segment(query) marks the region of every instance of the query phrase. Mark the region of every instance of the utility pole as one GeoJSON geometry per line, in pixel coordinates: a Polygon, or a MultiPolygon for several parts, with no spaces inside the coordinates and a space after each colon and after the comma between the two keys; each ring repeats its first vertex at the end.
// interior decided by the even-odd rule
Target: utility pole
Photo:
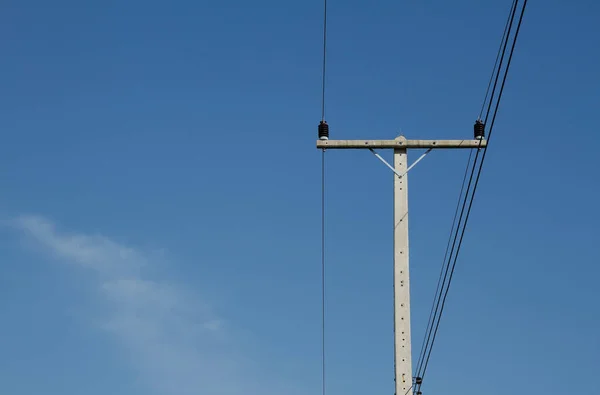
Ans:
{"type": "Polygon", "coordinates": [[[394,297],[394,347],[395,395],[413,395],[414,382],[421,379],[412,377],[410,310],[409,253],[408,200],[407,179],[408,171],[429,153],[432,149],[476,149],[486,147],[487,143],[484,137],[484,129],[483,124],[479,119],[475,125],[474,140],[407,140],[403,135],[393,140],[329,140],[328,126],[323,120],[319,126],[319,138],[317,142],[317,148],[322,150],[339,149],[368,149],[380,160],[394,172],[394,269],[393,273],[394,297]],[[426,149],[425,153],[409,167],[407,161],[407,153],[408,149],[426,149]],[[375,150],[378,149],[394,149],[394,165],[389,165],[375,150]]]}

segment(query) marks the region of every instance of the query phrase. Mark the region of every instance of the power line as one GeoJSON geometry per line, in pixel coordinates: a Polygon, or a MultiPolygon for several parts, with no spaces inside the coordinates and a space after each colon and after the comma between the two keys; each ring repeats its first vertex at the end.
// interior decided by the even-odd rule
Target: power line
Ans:
{"type": "MultiPolygon", "coordinates": [[[[433,321],[436,321],[437,306],[439,306],[439,314],[437,314],[437,321],[434,328],[428,324],[428,332],[426,344],[422,348],[428,354],[424,362],[422,359],[425,354],[422,354],[419,363],[416,376],[420,378],[421,383],[427,368],[435,339],[437,335],[441,318],[445,305],[450,286],[463,240],[483,165],[491,137],[497,113],[507,77],[527,3],[527,0],[525,0],[522,7],[517,28],[509,54],[507,65],[505,70],[489,130],[488,143],[484,149],[471,195],[469,201],[465,219],[461,231],[460,229],[461,221],[467,201],[471,184],[477,163],[478,151],[473,165],[458,224],[454,238],[453,245],[443,279],[441,289],[439,286],[439,279],[436,294],[438,296],[436,310],[433,321]],[[460,236],[454,259],[451,265],[454,248],[459,232],[460,236]],[[448,283],[445,284],[445,278],[450,268],[448,283]],[[441,292],[445,285],[442,298],[441,292]]],[[[492,74],[496,76],[486,116],[486,122],[489,115],[502,66],[516,10],[519,0],[515,0],[511,9],[509,21],[503,37],[502,54],[500,58],[500,65],[496,60],[495,69],[497,64],[499,69],[492,74]]],[[[484,107],[489,89],[489,83],[484,102],[484,107]]],[[[418,384],[418,390],[420,393],[421,384],[418,384]]]]}
{"type": "MultiPolygon", "coordinates": [[[[508,36],[507,33],[509,28],[509,24],[511,20],[511,16],[517,4],[517,1],[513,1],[511,5],[511,9],[510,9],[503,33],[502,38],[495,61],[492,73],[489,80],[485,95],[479,115],[479,119],[481,119],[488,97],[492,82],[494,79],[494,75],[499,72],[498,63],[502,50],[505,40],[508,40],[508,36]]],[[[490,102],[492,99],[490,96],[490,102]]]]}
{"type": "MultiPolygon", "coordinates": [[[[420,371],[426,350],[426,341],[428,334],[429,327],[431,326],[434,315],[434,310],[439,293],[441,289],[442,278],[444,273],[445,263],[448,257],[448,254],[452,240],[452,236],[456,223],[460,206],[463,196],[464,188],[468,174],[469,167],[471,161],[473,150],[470,150],[468,159],[463,178],[455,211],[447,244],[442,264],[434,298],[430,312],[427,326],[417,364],[416,372],[421,372],[420,371]]],[[[418,378],[418,373],[416,375],[418,378]]]]}
{"type": "MultiPolygon", "coordinates": [[[[497,103],[495,108],[493,117],[491,123],[488,136],[488,144],[491,138],[496,117],[499,107],[500,102],[505,85],[509,69],[511,64],[519,33],[521,27],[524,14],[528,0],[524,0],[522,9],[515,34],[505,72],[501,86],[497,103]]],[[[485,159],[485,155],[487,151],[487,146],[486,146],[480,167],[480,170],[483,164],[483,160],[485,159]]]]}
{"type": "MultiPolygon", "coordinates": [[[[325,351],[326,341],[325,337],[326,333],[325,318],[325,284],[325,267],[326,261],[325,242],[326,240],[325,233],[325,153],[326,149],[322,149],[322,163],[321,176],[322,180],[321,191],[321,204],[322,208],[321,217],[321,305],[321,319],[322,323],[321,332],[321,353],[322,395],[326,394],[326,355],[325,351]]],[[[328,127],[325,121],[325,102],[326,80],[327,30],[327,0],[324,0],[323,7],[323,32],[322,77],[321,117],[321,122],[319,126],[319,138],[324,137],[328,137],[328,127]]]]}
{"type": "MultiPolygon", "coordinates": [[[[451,258],[448,257],[448,248],[452,242],[452,248],[450,255],[451,257],[455,247],[456,237],[454,226],[456,222],[456,217],[462,201],[463,206],[459,220],[459,226],[461,224],[467,197],[473,177],[473,173],[479,156],[479,151],[477,151],[469,179],[469,184],[463,200],[463,193],[465,181],[470,167],[470,160],[467,162],[457,205],[446,249],[435,295],[430,316],[433,316],[435,322],[441,298],[441,291],[445,286],[451,258]]],[[[480,118],[486,103],[493,80],[494,82],[492,97],[495,92],[498,78],[494,80],[494,76],[499,76],[500,68],[498,61],[502,64],[506,47],[505,43],[508,41],[508,34],[512,27],[512,21],[518,0],[513,0],[501,41],[501,44],[499,49],[483,103],[480,118]]],[[[420,371],[425,355],[424,351],[429,347],[433,323],[430,319],[428,323],[424,343],[422,349],[422,355],[419,359],[416,377],[420,376],[420,371]]],[[[469,157],[469,160],[472,155],[472,150],[469,157]]],[[[492,99],[490,97],[490,105],[492,99]]]]}
{"type": "Polygon", "coordinates": [[[324,7],[323,30],[323,43],[322,66],[322,96],[321,117],[321,121],[325,121],[325,105],[326,75],[326,63],[327,41],[327,0],[324,0],[324,7]]]}
{"type": "Polygon", "coordinates": [[[502,50],[502,54],[496,75],[493,89],[491,94],[489,103],[484,122],[484,124],[487,123],[488,118],[492,104],[496,88],[502,65],[506,50],[508,42],[508,37],[509,38],[517,7],[519,0],[514,0],[514,6],[512,10],[510,18],[510,22],[506,36],[506,40],[504,41],[504,45],[502,50]]]}
{"type": "Polygon", "coordinates": [[[321,173],[322,183],[321,188],[322,192],[321,197],[321,204],[322,208],[321,217],[321,230],[322,236],[321,245],[322,249],[321,254],[321,296],[322,326],[321,330],[322,342],[321,358],[322,378],[322,395],[325,395],[325,150],[322,150],[322,169],[321,173]]]}
{"type": "Polygon", "coordinates": [[[465,210],[467,198],[470,190],[473,178],[473,172],[479,156],[480,151],[477,150],[473,164],[466,191],[463,201],[458,221],[458,225],[453,236],[452,246],[450,252],[448,261],[444,268],[445,268],[442,282],[442,286],[439,291],[438,297],[435,303],[434,319],[431,326],[429,328],[425,347],[426,351],[423,357],[425,359],[420,361],[420,369],[417,373],[417,377],[423,378],[426,370],[436,337],[443,309],[441,305],[443,291],[449,289],[451,278],[446,282],[450,268],[450,264],[456,245],[457,235],[461,228],[461,225],[465,210]]]}

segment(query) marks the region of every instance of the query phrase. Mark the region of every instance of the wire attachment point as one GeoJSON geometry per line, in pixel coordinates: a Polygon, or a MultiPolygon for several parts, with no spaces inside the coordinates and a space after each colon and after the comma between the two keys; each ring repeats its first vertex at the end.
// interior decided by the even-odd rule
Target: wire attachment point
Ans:
{"type": "Polygon", "coordinates": [[[326,121],[322,120],[321,120],[318,127],[318,138],[321,140],[328,140],[329,138],[329,127],[326,121]]]}
{"type": "Polygon", "coordinates": [[[474,125],[474,139],[479,140],[483,140],[485,137],[485,125],[481,119],[477,119],[474,125]]]}

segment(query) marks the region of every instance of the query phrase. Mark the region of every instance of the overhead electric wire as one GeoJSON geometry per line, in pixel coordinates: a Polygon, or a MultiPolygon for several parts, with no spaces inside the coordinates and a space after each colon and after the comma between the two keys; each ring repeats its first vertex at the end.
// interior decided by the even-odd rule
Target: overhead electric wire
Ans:
{"type": "Polygon", "coordinates": [[[434,315],[434,319],[428,331],[425,349],[424,359],[420,361],[420,368],[417,372],[416,377],[420,377],[422,379],[426,370],[436,337],[443,309],[440,309],[440,306],[444,289],[449,289],[451,278],[446,282],[450,268],[450,264],[456,245],[457,236],[460,229],[465,210],[467,198],[470,190],[473,178],[473,174],[479,155],[480,151],[478,148],[473,163],[473,167],[470,174],[465,195],[462,204],[458,221],[458,225],[452,238],[453,240],[447,264],[443,267],[444,273],[442,281],[442,286],[439,290],[438,296],[435,304],[434,315]]]}
{"type": "MultiPolygon", "coordinates": [[[[444,308],[449,288],[454,272],[466,229],[466,227],[471,211],[472,206],[482,170],[483,165],[487,151],[487,144],[483,151],[482,159],[481,159],[475,182],[469,203],[457,250],[454,259],[448,282],[448,286],[445,291],[440,311],[440,318],[444,308]]],[[[488,135],[488,143],[491,138],[492,132],[500,102],[514,51],[522,21],[526,5],[528,0],[524,0],[522,11],[519,20],[506,68],[494,112],[488,135]]],[[[434,333],[430,349],[420,377],[424,378],[431,354],[432,347],[438,332],[440,322],[439,318],[434,333]]]]}
{"type": "Polygon", "coordinates": [[[326,79],[326,63],[327,41],[327,0],[324,0],[324,6],[323,29],[323,42],[322,65],[322,101],[321,116],[321,120],[324,121],[325,119],[325,100],[326,82],[325,77],[326,79]]]}
{"type": "MultiPolygon", "coordinates": [[[[461,201],[463,197],[464,188],[468,174],[469,167],[471,161],[473,150],[470,150],[468,159],[463,178],[455,211],[445,252],[435,293],[427,325],[427,330],[432,324],[435,303],[441,290],[441,283],[444,272],[445,264],[449,252],[456,221],[460,207],[461,201]]],[[[417,364],[416,372],[420,372],[421,365],[426,351],[425,346],[428,333],[426,330],[417,364]]],[[[419,377],[417,373],[415,376],[419,377]]]]}
{"type": "MultiPolygon", "coordinates": [[[[325,323],[326,293],[325,271],[326,263],[326,255],[325,216],[325,199],[326,195],[325,188],[326,185],[325,180],[325,149],[323,149],[321,159],[321,211],[321,373],[322,387],[321,389],[322,395],[326,395],[326,327],[325,323]]],[[[325,103],[326,81],[327,29],[327,0],[324,0],[323,9],[323,41],[322,64],[322,79],[321,112],[321,123],[325,122],[325,103]]]]}
{"type": "MultiPolygon", "coordinates": [[[[501,85],[497,102],[492,119],[488,133],[488,146],[491,138],[496,117],[499,107],[500,101],[502,96],[506,81],[509,69],[511,64],[519,33],[521,27],[524,14],[528,0],[524,0],[524,1],[520,17],[518,22],[517,27],[507,63],[506,70],[501,85]]],[[[482,158],[482,162],[480,165],[480,170],[487,151],[487,145],[482,158]]],[[[477,180],[475,185],[477,186],[477,180]]]]}
{"type": "Polygon", "coordinates": [[[322,323],[321,333],[322,341],[321,348],[322,390],[322,395],[325,395],[325,151],[323,148],[322,153],[321,179],[322,177],[321,192],[321,204],[322,208],[321,213],[321,263],[321,303],[322,301],[321,309],[322,317],[321,315],[322,323]]]}
{"type": "MultiPolygon", "coordinates": [[[[478,148],[469,179],[469,184],[464,198],[463,205],[454,237],[453,246],[450,254],[450,258],[445,266],[445,274],[440,288],[440,279],[436,291],[436,295],[437,299],[435,312],[429,316],[432,323],[431,317],[433,314],[433,321],[436,321],[434,330],[433,324],[429,324],[426,333],[426,340],[424,345],[417,365],[417,369],[415,377],[420,377],[421,381],[417,389],[420,393],[420,388],[428,365],[432,350],[438,331],[442,314],[444,309],[446,300],[465,232],[481,173],[488,146],[490,141],[497,113],[516,44],[527,2],[527,0],[525,0],[522,7],[518,24],[512,44],[493,115],[489,130],[488,143],[484,148],[482,156],[473,188],[469,201],[464,223],[461,231],[460,229],[461,221],[467,201],[471,184],[475,171],[479,150],[478,148]],[[461,232],[453,262],[452,259],[454,248],[459,232],[461,232]],[[445,280],[450,268],[450,273],[447,285],[445,280]],[[425,352],[427,355],[425,359],[425,352]]],[[[486,115],[486,124],[489,115],[502,66],[503,61],[509,39],[516,10],[519,0],[515,0],[511,9],[509,20],[507,24],[501,45],[502,51],[499,66],[497,56],[492,75],[488,88],[480,116],[481,117],[489,91],[491,81],[496,74],[496,76],[486,115]]],[[[454,219],[452,228],[454,228],[454,219]]]]}
{"type": "MultiPolygon", "coordinates": [[[[454,259],[447,286],[443,297],[439,316],[441,317],[445,304],[449,289],[449,285],[453,277],[454,271],[466,229],[466,225],[470,214],[480,176],[487,150],[487,146],[486,145],[480,163],[472,193],[469,202],[464,224],[461,233],[456,254],[454,255],[454,259]]],[[[488,140],[488,145],[492,134],[495,121],[500,102],[514,51],[522,22],[527,1],[525,0],[522,9],[517,28],[510,52],[509,59],[507,63],[500,90],[494,111],[494,114],[490,126],[488,140]]],[[[421,378],[423,378],[431,355],[431,349],[439,328],[439,318],[433,334],[432,343],[427,358],[421,371],[421,378]]],[[[475,161],[474,166],[475,168],[476,163],[475,161]]]]}
{"type": "MultiPolygon", "coordinates": [[[[484,121],[484,124],[487,124],[487,122],[491,108],[494,97],[495,92],[502,67],[503,62],[512,27],[517,7],[519,0],[514,0],[514,6],[511,10],[510,21],[507,32],[502,51],[502,53],[499,64],[498,66],[493,88],[491,93],[489,102],[488,107],[484,121]]],[[[508,70],[509,69],[505,69],[505,76],[508,70]]],[[[499,104],[499,97],[497,102],[499,104]]]]}
{"type": "MultiPolygon", "coordinates": [[[[475,156],[472,167],[466,192],[463,199],[464,184],[470,167],[470,159],[472,155],[472,150],[470,151],[469,160],[466,165],[465,172],[453,221],[446,249],[430,315],[430,319],[427,325],[423,343],[417,365],[415,377],[422,377],[424,368],[425,359],[431,352],[434,327],[441,317],[439,313],[443,290],[447,287],[446,280],[448,276],[450,265],[456,244],[457,237],[462,221],[468,196],[472,182],[476,164],[479,158],[480,150],[478,149],[475,156]],[[456,218],[462,202],[458,224],[455,230],[456,218]],[[448,257],[448,250],[450,245],[452,246],[448,257]]],[[[502,38],[500,47],[488,85],[479,118],[481,118],[489,93],[492,81],[494,81],[492,92],[488,108],[488,114],[497,85],[498,78],[505,53],[508,40],[508,36],[512,27],[512,23],[518,0],[514,0],[512,4],[502,38]]]]}
{"type": "MultiPolygon", "coordinates": [[[[517,1],[513,1],[510,11],[509,11],[502,38],[498,51],[494,64],[493,71],[490,77],[482,105],[479,116],[479,119],[481,119],[488,97],[494,76],[498,72],[499,74],[498,62],[500,58],[504,44],[508,40],[508,36],[507,34],[512,15],[516,9],[517,1]]],[[[490,103],[492,99],[490,96],[490,103]]]]}

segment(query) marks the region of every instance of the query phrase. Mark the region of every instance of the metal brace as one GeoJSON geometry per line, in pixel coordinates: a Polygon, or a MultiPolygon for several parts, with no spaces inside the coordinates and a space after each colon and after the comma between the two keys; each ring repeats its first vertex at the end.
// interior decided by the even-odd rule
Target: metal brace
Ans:
{"type": "Polygon", "coordinates": [[[402,174],[399,174],[392,165],[390,165],[387,161],[371,148],[368,149],[382,162],[390,169],[400,178],[401,178],[405,175],[433,149],[431,148],[427,149],[413,164],[408,167],[406,171],[402,174]]]}

